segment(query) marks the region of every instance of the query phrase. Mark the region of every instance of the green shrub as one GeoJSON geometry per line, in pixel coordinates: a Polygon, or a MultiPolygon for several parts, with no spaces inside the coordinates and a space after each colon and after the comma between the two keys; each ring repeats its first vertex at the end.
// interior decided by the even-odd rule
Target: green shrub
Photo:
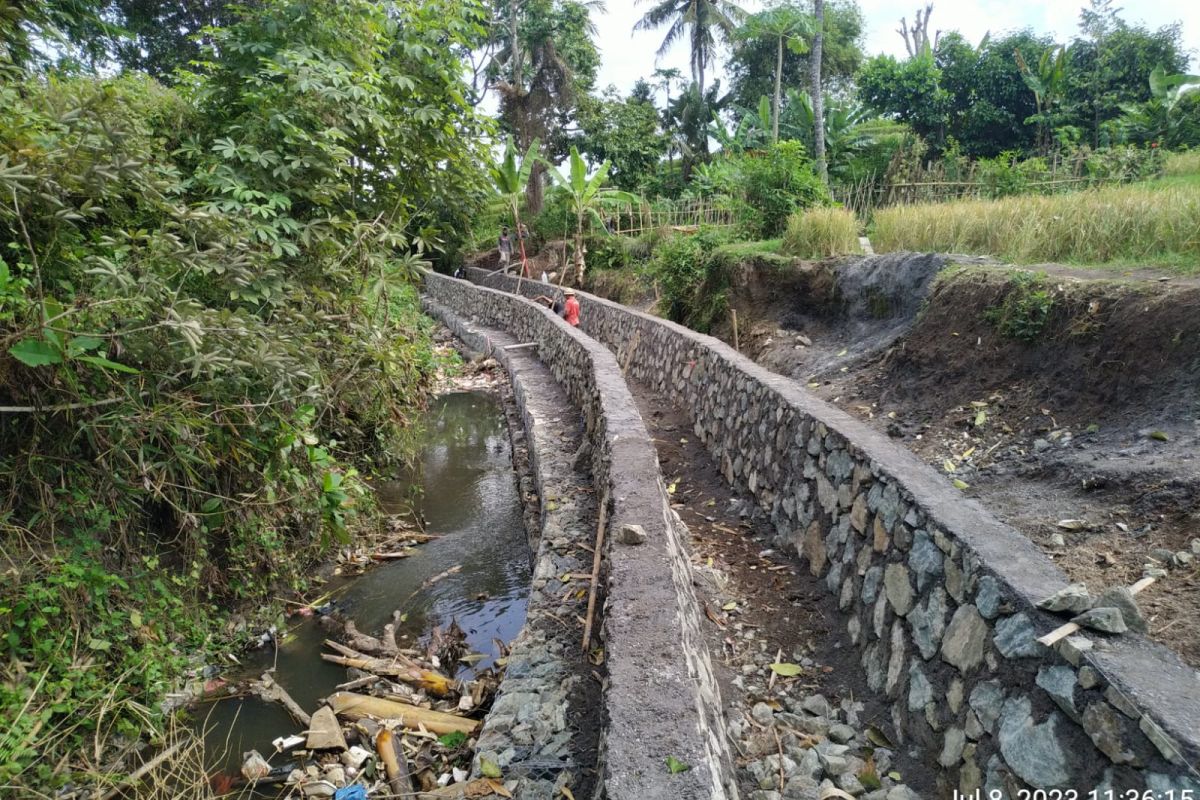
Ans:
{"type": "Polygon", "coordinates": [[[674,234],[664,239],[655,250],[647,268],[648,274],[661,290],[663,308],[669,318],[701,331],[707,331],[715,319],[727,309],[727,294],[730,274],[728,260],[713,256],[719,247],[727,241],[725,234],[714,228],[703,228],[695,234],[674,234]]]}
{"type": "Polygon", "coordinates": [[[802,144],[795,141],[782,141],[762,151],[749,152],[729,159],[734,168],[733,184],[738,196],[742,224],[751,239],[768,239],[781,235],[786,227],[788,217],[797,211],[830,202],[828,191],[816,176],[802,144]]]}
{"type": "Polygon", "coordinates": [[[1006,294],[1001,304],[987,309],[984,314],[985,318],[996,327],[997,331],[1005,337],[1027,342],[1033,342],[1041,338],[1049,321],[1054,304],[1054,296],[1046,281],[1046,274],[1016,271],[1011,274],[1006,294]]]}
{"type": "Polygon", "coordinates": [[[462,45],[475,14],[454,0],[401,0],[385,8],[367,0],[282,1],[250,5],[238,22],[215,33],[204,63],[174,91],[143,78],[25,77],[0,69],[0,389],[0,458],[0,760],[0,785],[15,796],[50,796],[67,781],[82,795],[117,776],[72,773],[82,759],[107,772],[113,755],[100,744],[163,734],[162,693],[180,680],[184,661],[231,652],[237,637],[225,624],[235,610],[270,620],[274,597],[305,586],[313,559],[374,520],[373,496],[358,470],[390,468],[401,460],[435,371],[430,324],[421,314],[413,283],[431,248],[454,246],[483,200],[481,121],[463,98],[462,75],[445,50],[462,45]]]}
{"type": "Polygon", "coordinates": [[[811,209],[794,214],[789,218],[787,229],[783,238],[782,253],[800,258],[815,259],[860,253],[858,238],[859,230],[857,218],[852,212],[844,208],[827,207],[811,209]]]}

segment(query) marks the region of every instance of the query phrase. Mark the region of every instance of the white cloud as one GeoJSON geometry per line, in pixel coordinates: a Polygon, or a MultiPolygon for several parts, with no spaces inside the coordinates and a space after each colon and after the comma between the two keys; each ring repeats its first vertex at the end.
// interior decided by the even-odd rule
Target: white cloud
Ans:
{"type": "MultiPolygon", "coordinates": [[[[598,41],[603,59],[597,82],[600,88],[612,84],[627,92],[639,78],[651,79],[656,66],[677,68],[689,75],[686,43],[680,42],[657,63],[655,54],[666,30],[632,33],[632,28],[650,6],[650,1],[637,3],[633,0],[608,0],[606,12],[595,17],[599,33],[598,41]]],[[[987,32],[997,33],[1029,26],[1038,32],[1050,32],[1061,42],[1076,34],[1079,11],[1084,0],[954,0],[950,2],[935,2],[931,26],[935,30],[959,30],[969,41],[979,42],[987,32]]],[[[883,52],[904,56],[904,42],[896,31],[901,15],[912,21],[914,11],[925,4],[919,0],[859,0],[866,20],[866,51],[871,54],[883,52]]],[[[1193,51],[1200,47],[1200,4],[1194,0],[1156,0],[1152,3],[1128,4],[1120,14],[1128,21],[1154,28],[1181,21],[1185,48],[1193,51]]],[[[746,3],[747,8],[758,8],[760,3],[746,3]]],[[[1198,63],[1193,52],[1193,64],[1198,63]]]]}

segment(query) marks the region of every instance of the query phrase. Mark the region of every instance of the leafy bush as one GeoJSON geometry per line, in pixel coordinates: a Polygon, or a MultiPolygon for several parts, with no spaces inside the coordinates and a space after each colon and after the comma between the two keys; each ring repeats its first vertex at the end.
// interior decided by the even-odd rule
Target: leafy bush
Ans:
{"type": "MultiPolygon", "coordinates": [[[[0,786],[49,786],[72,778],[56,766],[93,750],[112,733],[152,735],[161,720],[158,703],[186,661],[219,643],[228,612],[303,585],[306,564],[368,520],[372,495],[357,473],[405,458],[405,443],[436,366],[411,279],[437,248],[452,247],[482,201],[480,122],[464,99],[460,63],[443,54],[474,30],[476,11],[456,0],[403,1],[383,7],[365,0],[267,0],[215,35],[207,60],[173,92],[139,76],[104,79],[0,75],[0,393],[0,546],[10,568],[0,590],[0,786]]],[[[101,765],[114,753],[94,752],[101,765]]]]}
{"type": "Polygon", "coordinates": [[[1042,337],[1049,320],[1054,304],[1054,297],[1046,282],[1046,274],[1015,271],[1010,276],[1007,292],[1001,304],[985,310],[985,318],[995,326],[1002,336],[1032,343],[1042,337]]]}
{"type": "Polygon", "coordinates": [[[718,229],[703,228],[694,235],[676,234],[665,238],[655,250],[646,271],[660,289],[665,312],[669,318],[701,331],[707,331],[713,322],[727,308],[727,292],[729,284],[728,260],[714,257],[715,252],[727,239],[718,229]]]}
{"type": "Polygon", "coordinates": [[[779,236],[784,231],[789,216],[799,210],[830,202],[828,191],[816,176],[802,144],[792,141],[781,141],[765,150],[740,155],[729,159],[735,168],[733,182],[740,204],[743,225],[751,238],[762,239],[779,236]]]}
{"type": "Polygon", "coordinates": [[[812,208],[790,216],[783,239],[782,252],[800,258],[815,259],[859,253],[858,231],[858,220],[852,212],[844,208],[812,208]]]}

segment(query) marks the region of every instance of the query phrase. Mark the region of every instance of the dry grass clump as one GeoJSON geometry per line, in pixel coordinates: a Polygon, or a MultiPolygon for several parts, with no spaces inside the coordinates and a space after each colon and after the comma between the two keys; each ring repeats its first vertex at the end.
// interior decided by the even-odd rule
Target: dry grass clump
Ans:
{"type": "Polygon", "coordinates": [[[829,207],[817,207],[793,214],[789,218],[781,249],[784,254],[802,258],[813,259],[859,253],[858,222],[854,214],[845,208],[829,207]]]}
{"type": "Polygon", "coordinates": [[[1016,263],[1069,262],[1089,264],[1136,263],[1168,265],[1189,273],[1200,269],[1200,191],[1190,187],[1160,188],[1132,185],[1107,187],[1070,194],[1046,196],[1023,196],[987,201],[971,201],[894,207],[875,211],[873,245],[879,251],[911,250],[994,255],[1016,263]]]}

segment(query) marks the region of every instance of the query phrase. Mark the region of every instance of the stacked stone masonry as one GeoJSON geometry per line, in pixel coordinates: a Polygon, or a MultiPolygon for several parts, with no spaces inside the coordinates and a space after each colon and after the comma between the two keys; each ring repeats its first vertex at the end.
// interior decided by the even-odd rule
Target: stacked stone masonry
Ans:
{"type": "Polygon", "coordinates": [[[607,586],[602,632],[608,680],[604,703],[604,730],[601,743],[604,793],[611,800],[640,800],[659,797],[686,800],[723,800],[737,797],[732,761],[724,734],[719,691],[713,675],[681,527],[672,514],[652,443],[611,352],[535,303],[439,275],[428,275],[424,287],[429,307],[461,320],[504,331],[518,343],[537,342],[538,357],[551,371],[573,405],[581,412],[591,446],[595,496],[608,500],[607,586]],[[637,525],[646,533],[644,544],[622,544],[616,534],[627,525],[637,525]],[[669,756],[692,767],[674,775],[665,766],[669,756]]]}
{"type": "Polygon", "coordinates": [[[564,786],[586,792],[591,767],[596,763],[596,734],[575,724],[586,717],[601,693],[591,675],[592,667],[578,650],[578,633],[560,621],[585,614],[586,602],[571,583],[564,584],[559,576],[590,571],[592,557],[586,550],[594,534],[595,503],[586,486],[586,474],[573,467],[574,453],[581,443],[577,413],[548,371],[529,349],[504,350],[515,341],[505,333],[469,327],[429,298],[425,299],[426,312],[443,320],[465,346],[478,353],[491,352],[501,361],[509,377],[520,418],[514,428],[527,444],[530,474],[525,479],[541,500],[538,518],[529,521],[533,567],[526,619],[521,634],[512,642],[500,691],[478,735],[472,776],[482,777],[485,762],[498,766],[507,781],[516,781],[511,790],[515,800],[558,800],[564,786]]]}
{"type": "MultiPolygon", "coordinates": [[[[1200,796],[1200,676],[1173,652],[1140,636],[1072,635],[1050,649],[1035,641],[1064,621],[1036,609],[1035,603],[1068,584],[1063,573],[1021,533],[1003,524],[911,454],[838,409],[815,398],[794,382],[761,368],[720,341],[666,321],[581,292],[582,328],[612,350],[629,376],[673,399],[690,414],[696,432],[733,486],[752,494],[774,523],[778,546],[795,553],[836,599],[850,640],[859,649],[868,687],[892,700],[893,735],[941,765],[944,793],[999,790],[1014,800],[1030,787],[1075,790],[1079,795],[1149,789],[1168,800],[1200,796]]],[[[515,279],[472,271],[471,278],[514,291],[515,279]]],[[[525,281],[521,293],[552,294],[551,287],[525,281]]]]}

